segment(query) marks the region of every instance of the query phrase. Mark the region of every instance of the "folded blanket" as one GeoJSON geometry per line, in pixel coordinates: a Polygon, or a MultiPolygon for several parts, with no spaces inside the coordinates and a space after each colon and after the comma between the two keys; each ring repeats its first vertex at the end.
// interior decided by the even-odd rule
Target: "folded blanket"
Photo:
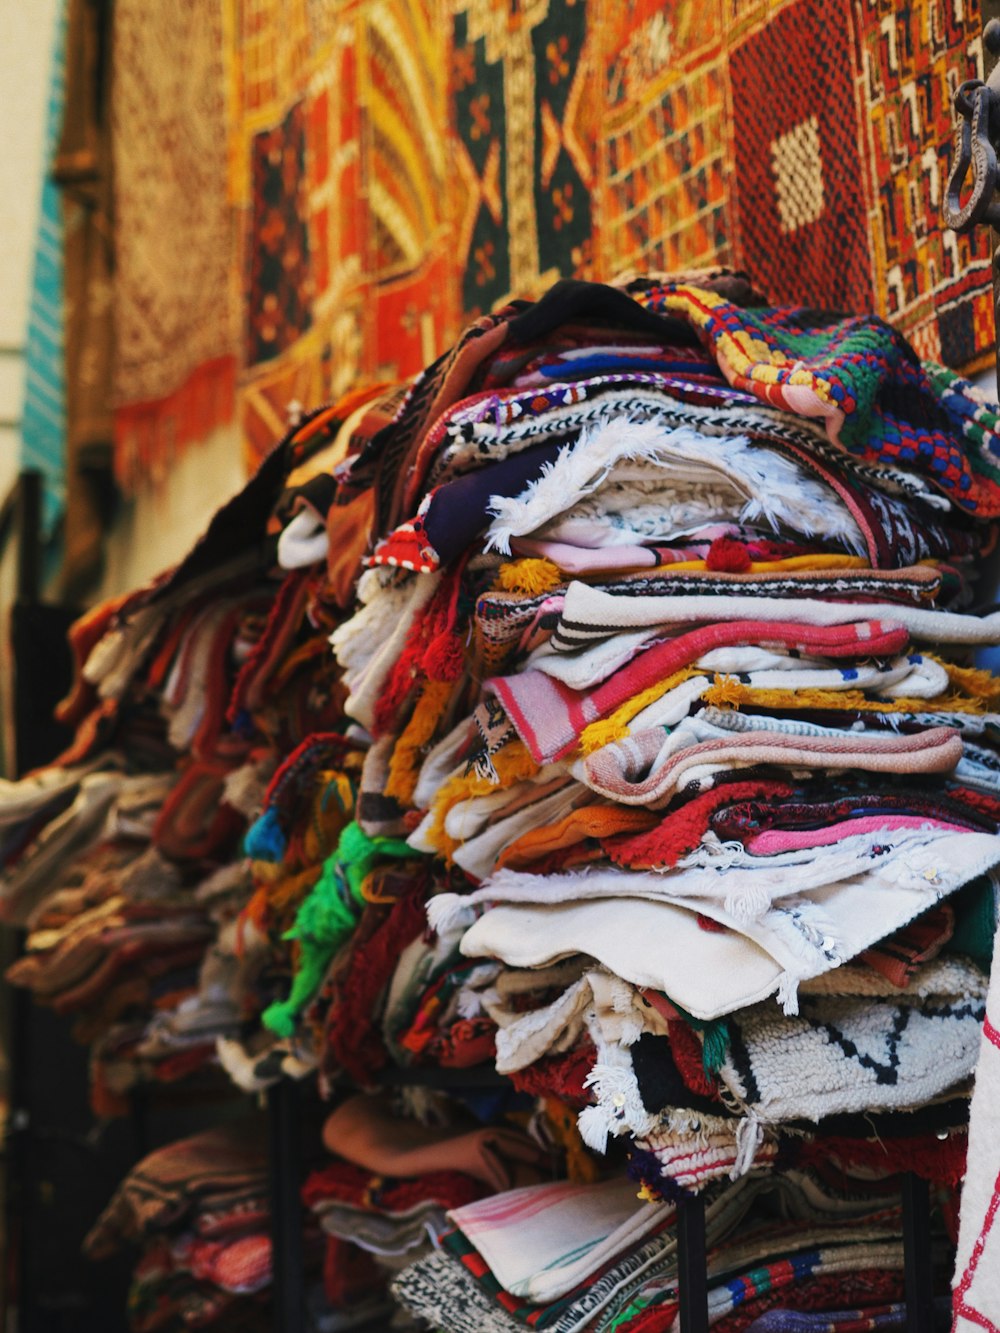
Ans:
{"type": "Polygon", "coordinates": [[[745,620],[728,623],[714,623],[655,644],[616,671],[589,693],[576,692],[541,672],[529,670],[513,676],[494,678],[484,683],[484,693],[498,698],[519,735],[539,763],[563,756],[573,748],[585,726],[605,717],[626,701],[698,660],[702,655],[722,646],[747,645],[793,650],[803,656],[855,660],[868,657],[895,656],[907,646],[907,632],[893,621],[867,620],[848,623],[855,617],[846,617],[838,625],[814,629],[788,620],[745,620]]]}
{"type": "Polygon", "coordinates": [[[665,1204],[637,1203],[634,1184],[625,1178],[592,1185],[576,1185],[560,1182],[511,1191],[453,1210],[448,1216],[485,1260],[500,1285],[514,1295],[536,1303],[549,1302],[565,1294],[602,1265],[625,1252],[656,1227],[669,1220],[672,1210],[665,1204]]]}
{"type": "MultiPolygon", "coordinates": [[[[670,875],[593,871],[586,874],[535,876],[500,870],[470,901],[446,894],[429,901],[430,919],[467,923],[461,945],[464,955],[494,957],[516,967],[541,967],[575,953],[588,955],[631,984],[662,992],[699,1019],[712,1019],[777,993],[784,1008],[794,1013],[798,982],[822,975],[874,945],[1000,860],[1000,840],[988,834],[939,833],[927,845],[899,846],[881,874],[879,856],[863,872],[785,900],[778,896],[759,917],[744,911],[739,919],[725,909],[725,887],[710,895],[673,896],[668,889],[670,875]],[[478,916],[477,902],[496,904],[478,916]]],[[[774,873],[764,870],[762,887],[769,902],[781,885],[774,873]]]]}
{"type": "Polygon", "coordinates": [[[125,1242],[133,1242],[175,1222],[202,1201],[245,1195],[259,1196],[266,1183],[267,1163],[266,1138],[263,1122],[255,1117],[221,1126],[168,1145],[148,1155],[126,1177],[85,1240],[85,1251],[91,1258],[104,1258],[125,1242]]]}
{"type": "Polygon", "coordinates": [[[955,730],[935,728],[912,735],[857,733],[794,736],[783,731],[756,731],[730,739],[713,739],[680,748],[660,729],[643,731],[595,752],[574,766],[574,775],[592,791],[620,802],[654,808],[667,804],[678,790],[692,785],[703,770],[757,767],[766,764],[788,769],[835,770],[851,769],[887,773],[946,773],[954,770],[963,755],[963,743],[955,730]]]}
{"type": "MultiPolygon", "coordinates": [[[[557,632],[561,644],[569,651],[585,646],[588,642],[649,626],[678,626],[706,621],[706,603],[701,596],[637,596],[625,581],[618,582],[613,593],[575,581],[567,586],[557,632]]],[[[905,628],[911,637],[927,643],[992,644],[1000,643],[1000,611],[982,617],[920,607],[873,602],[864,606],[865,617],[905,628]]],[[[735,592],[710,601],[710,618],[714,623],[771,618],[800,625],[830,626],[847,624],[858,619],[858,606],[801,598],[791,603],[778,598],[748,596],[735,592]]]]}
{"type": "Polygon", "coordinates": [[[979,969],[953,961],[928,964],[925,983],[913,993],[903,992],[894,998],[800,994],[798,1015],[781,1015],[772,1005],[754,1006],[728,1018],[729,1052],[718,1074],[734,1100],[746,1109],[752,1126],[802,1119],[815,1121],[840,1113],[905,1110],[924,1104],[967,1079],[976,1067],[987,983],[979,969]]]}
{"type": "Polygon", "coordinates": [[[525,1325],[506,1311],[503,1306],[479,1285],[458,1259],[443,1251],[436,1251],[404,1269],[392,1284],[392,1293],[398,1302],[431,1327],[448,1329],[452,1333],[523,1333],[525,1325]]]}
{"type": "Polygon", "coordinates": [[[853,516],[829,489],[793,460],[738,435],[722,439],[687,428],[670,430],[657,423],[619,416],[583,431],[575,443],[565,446],[518,495],[494,495],[486,548],[509,553],[512,537],[536,534],[555,541],[571,540],[575,521],[584,520],[592,530],[604,527],[606,534],[600,545],[633,544],[635,540],[670,540],[709,524],[728,521],[755,522],[768,531],[838,539],[858,554],[865,548],[853,516]]]}
{"type": "Polygon", "coordinates": [[[1000,490],[995,459],[998,449],[996,419],[971,397],[963,380],[941,368],[934,383],[902,336],[875,316],[845,317],[794,308],[741,309],[715,293],[679,283],[665,283],[641,295],[647,308],[689,319],[712,351],[728,382],[770,404],[807,418],[821,418],[832,441],[874,460],[901,461],[925,475],[957,505],[984,518],[1000,513],[1000,490]]]}

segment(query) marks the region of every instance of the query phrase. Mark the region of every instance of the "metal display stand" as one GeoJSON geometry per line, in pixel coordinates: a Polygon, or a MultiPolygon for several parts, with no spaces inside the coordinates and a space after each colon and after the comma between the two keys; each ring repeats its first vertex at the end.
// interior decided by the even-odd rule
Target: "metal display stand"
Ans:
{"type": "MultiPolygon", "coordinates": [[[[273,1291],[273,1325],[276,1333],[305,1333],[304,1266],[302,1239],[302,1159],[300,1140],[300,1092],[294,1080],[283,1079],[268,1090],[268,1103],[272,1209],[273,1291]]],[[[907,1333],[934,1333],[929,1182],[909,1172],[902,1177],[903,1233],[907,1333]]],[[[679,1333],[708,1333],[708,1288],[705,1207],[702,1195],[687,1195],[677,1205],[679,1333]]],[[[477,1070],[425,1069],[393,1069],[383,1072],[383,1086],[423,1086],[435,1088],[501,1086],[506,1080],[487,1066],[477,1070]]]]}
{"type": "Polygon", "coordinates": [[[275,1333],[294,1333],[305,1328],[304,1256],[303,1251],[302,1160],[300,1134],[300,1089],[294,1080],[285,1078],[270,1087],[267,1094],[273,1270],[272,1313],[275,1333]]]}

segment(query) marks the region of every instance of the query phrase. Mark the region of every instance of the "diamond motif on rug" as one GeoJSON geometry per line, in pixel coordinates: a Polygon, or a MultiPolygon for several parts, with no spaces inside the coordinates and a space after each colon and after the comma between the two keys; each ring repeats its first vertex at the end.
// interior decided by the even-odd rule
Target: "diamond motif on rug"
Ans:
{"type": "Polygon", "coordinates": [[[819,123],[815,115],[772,140],[770,152],[775,180],[777,210],[782,231],[787,234],[818,220],[824,210],[824,196],[819,123]]]}

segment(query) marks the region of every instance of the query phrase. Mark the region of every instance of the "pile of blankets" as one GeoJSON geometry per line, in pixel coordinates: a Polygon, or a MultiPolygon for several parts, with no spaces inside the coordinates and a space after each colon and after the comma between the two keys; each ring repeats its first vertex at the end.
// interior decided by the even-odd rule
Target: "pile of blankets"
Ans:
{"type": "MultiPolygon", "coordinates": [[[[311,1077],[335,1106],[324,1137],[332,1162],[309,1179],[305,1200],[326,1235],[325,1294],[350,1322],[384,1309],[390,1296],[435,1327],[670,1330],[678,1312],[677,1203],[697,1192],[707,1204],[711,1320],[720,1330],[903,1327],[899,1171],[923,1174],[938,1198],[938,1291],[950,1278],[992,956],[1000,846],[1000,681],[977,663],[977,649],[1000,643],[1000,613],[973,612],[1000,511],[1000,416],[964,381],[926,364],[881,320],[767,307],[742,275],[716,273],[598,285],[571,281],[481,319],[406,389],[357,393],[300,421],[177,571],[87,618],[74,634],[80,676],[65,712],[81,729],[69,756],[0,795],[5,919],[29,922],[28,953],[11,976],[77,1019],[115,1090],[176,1066],[220,1066],[247,1092],[286,1076],[311,1077]],[[141,961],[164,957],[163,984],[141,961]]],[[[967,1309],[1000,1317],[988,1251],[993,1202],[986,1184],[963,1211],[958,1282],[967,1309]]],[[[976,1130],[988,1090],[974,1104],[971,1148],[981,1182],[997,1178],[987,1130],[976,1130]]]]}
{"type": "Polygon", "coordinates": [[[267,1163],[261,1124],[247,1117],[155,1150],[129,1173],[86,1238],[85,1250],[95,1261],[107,1258],[124,1244],[139,1245],[142,1251],[129,1295],[129,1318],[136,1333],[181,1327],[268,1329],[267,1308],[261,1296],[272,1280],[272,1249],[267,1188],[267,1163]]]}

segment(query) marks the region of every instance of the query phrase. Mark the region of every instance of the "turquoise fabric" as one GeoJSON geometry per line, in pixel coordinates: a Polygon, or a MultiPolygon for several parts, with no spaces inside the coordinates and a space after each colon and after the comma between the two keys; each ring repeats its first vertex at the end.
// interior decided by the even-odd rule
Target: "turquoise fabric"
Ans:
{"type": "Polygon", "coordinates": [[[64,506],[66,417],[64,355],[63,275],[63,230],[60,192],[52,177],[51,168],[61,128],[65,83],[66,0],[59,0],[53,44],[45,135],[45,168],[34,256],[34,268],[25,347],[25,386],[22,422],[22,468],[40,470],[44,478],[43,532],[50,537],[64,506]]]}

